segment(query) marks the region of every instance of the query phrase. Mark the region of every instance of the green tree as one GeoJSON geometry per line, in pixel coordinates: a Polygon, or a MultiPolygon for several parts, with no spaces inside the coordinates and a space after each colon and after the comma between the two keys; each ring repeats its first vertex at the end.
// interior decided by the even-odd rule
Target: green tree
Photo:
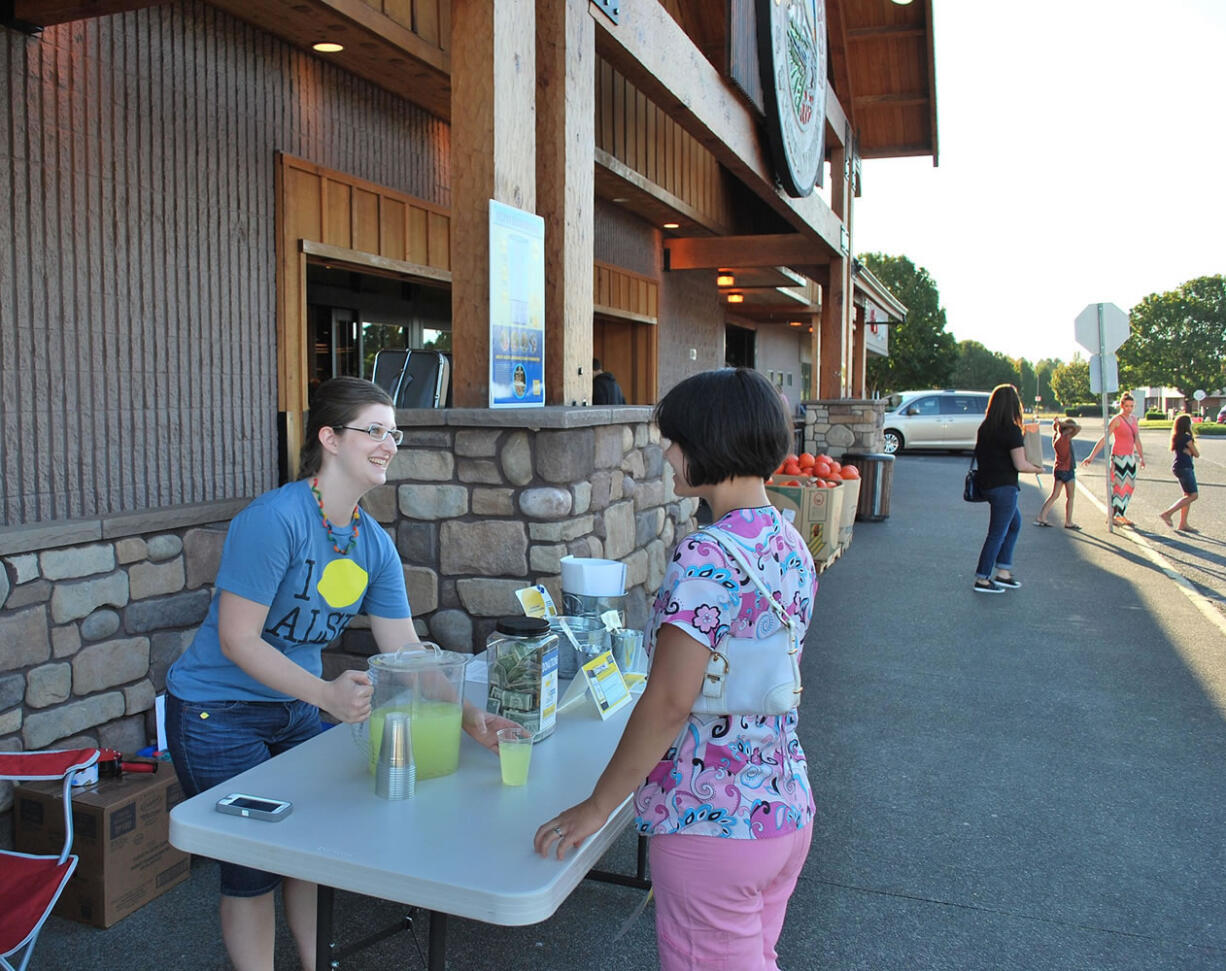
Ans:
{"type": "Polygon", "coordinates": [[[1032,409],[1037,389],[1037,378],[1035,368],[1024,358],[1018,358],[1013,360],[1012,364],[1017,376],[1016,382],[1023,406],[1027,410],[1032,409]]]}
{"type": "Polygon", "coordinates": [[[1190,400],[1194,390],[1203,389],[1210,393],[1226,386],[1226,277],[1217,275],[1196,278],[1181,285],[1178,289],[1145,297],[1130,313],[1131,335],[1118,352],[1121,386],[1175,386],[1190,400]]]}
{"type": "Polygon", "coordinates": [[[958,357],[954,369],[951,383],[955,387],[967,390],[989,390],[1002,383],[1016,384],[1017,376],[1012,360],[999,353],[988,350],[983,344],[972,340],[965,340],[958,343],[957,347],[958,357]]]}
{"type": "Polygon", "coordinates": [[[905,320],[889,327],[889,356],[885,358],[873,356],[869,358],[866,375],[869,393],[884,393],[915,388],[940,387],[949,385],[957,359],[956,339],[946,329],[946,312],[941,306],[937,286],[925,269],[916,267],[907,257],[872,253],[860,255],[860,260],[908,309],[905,320]]]}
{"type": "Polygon", "coordinates": [[[1070,363],[1057,366],[1053,371],[1051,377],[1051,391],[1059,405],[1063,407],[1079,403],[1093,403],[1096,399],[1090,389],[1089,363],[1085,360],[1076,359],[1070,363]]]}
{"type": "Polygon", "coordinates": [[[1034,365],[1037,385],[1036,392],[1044,407],[1055,407],[1059,402],[1052,388],[1051,381],[1054,370],[1062,364],[1061,360],[1048,358],[1041,360],[1034,365]]]}

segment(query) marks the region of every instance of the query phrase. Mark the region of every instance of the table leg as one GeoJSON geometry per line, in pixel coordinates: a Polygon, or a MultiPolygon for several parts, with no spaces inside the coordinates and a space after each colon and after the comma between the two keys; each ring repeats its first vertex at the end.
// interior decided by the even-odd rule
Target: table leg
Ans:
{"type": "Polygon", "coordinates": [[[428,910],[429,918],[428,966],[429,971],[445,971],[446,962],[445,958],[446,944],[447,914],[428,910]]]}
{"type": "Polygon", "coordinates": [[[317,885],[317,901],[316,954],[315,971],[329,971],[333,968],[332,953],[334,943],[333,934],[333,914],[334,890],[331,886],[317,885]]]}

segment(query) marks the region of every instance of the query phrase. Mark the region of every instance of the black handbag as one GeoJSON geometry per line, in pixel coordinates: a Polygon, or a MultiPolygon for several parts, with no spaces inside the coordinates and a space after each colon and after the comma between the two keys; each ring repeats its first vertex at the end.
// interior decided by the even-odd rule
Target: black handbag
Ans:
{"type": "Polygon", "coordinates": [[[974,503],[987,501],[987,497],[981,487],[978,480],[977,457],[973,455],[965,480],[963,497],[965,501],[974,503]]]}

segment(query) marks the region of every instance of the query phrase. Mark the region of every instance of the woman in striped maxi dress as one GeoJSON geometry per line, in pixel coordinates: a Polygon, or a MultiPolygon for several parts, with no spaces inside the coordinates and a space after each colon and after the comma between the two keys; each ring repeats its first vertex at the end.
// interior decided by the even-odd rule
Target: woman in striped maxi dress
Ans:
{"type": "Polygon", "coordinates": [[[1105,443],[1107,437],[1111,437],[1111,478],[1112,486],[1111,501],[1113,520],[1116,525],[1133,525],[1125,514],[1134,490],[1138,461],[1141,468],[1145,468],[1145,464],[1137,419],[1132,415],[1136,403],[1131,394],[1125,393],[1120,400],[1120,411],[1109,423],[1107,435],[1099,438],[1082,464],[1088,467],[1105,443]]]}

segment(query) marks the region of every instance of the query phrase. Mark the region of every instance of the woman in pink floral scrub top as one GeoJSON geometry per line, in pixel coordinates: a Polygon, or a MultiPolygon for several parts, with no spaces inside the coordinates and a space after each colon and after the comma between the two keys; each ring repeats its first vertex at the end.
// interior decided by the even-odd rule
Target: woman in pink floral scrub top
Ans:
{"type": "Polygon", "coordinates": [[[777,971],[775,945],[811,840],[814,809],[804,755],[796,734],[797,711],[782,715],[696,715],[691,711],[700,694],[710,656],[726,636],[767,638],[781,627],[777,614],[721,544],[736,544],[777,600],[807,631],[817,582],[813,561],[799,534],[768,502],[764,484],[789,449],[791,429],[774,387],[756,370],[738,368],[699,373],[679,383],[658,403],[655,414],[678,496],[704,498],[712,509],[720,544],[694,534],[679,541],[656,599],[647,635],[651,664],[646,690],[630,716],[617,749],[589,798],[546,821],[534,836],[537,853],[561,857],[599,829],[629,794],[634,793],[639,832],[649,835],[660,965],[663,971],[702,969],[777,971]]]}
{"type": "MultiPolygon", "coordinates": [[[[797,717],[795,710],[783,716],[733,717],[690,715],[678,745],[658,764],[635,794],[636,826],[643,834],[679,833],[745,839],[771,837],[810,825],[814,811],[804,754],[795,733],[797,717]]],[[[778,618],[719,545],[691,535],[679,543],[654,604],[648,634],[650,654],[662,624],[671,624],[714,651],[724,636],[752,637],[758,624],[766,624],[765,634],[778,628],[778,618]]],[[[761,575],[770,589],[782,591],[781,602],[807,629],[816,582],[812,559],[795,529],[771,507],[733,510],[716,524],[723,542],[736,541],[752,565],[762,564],[761,575]]]]}

